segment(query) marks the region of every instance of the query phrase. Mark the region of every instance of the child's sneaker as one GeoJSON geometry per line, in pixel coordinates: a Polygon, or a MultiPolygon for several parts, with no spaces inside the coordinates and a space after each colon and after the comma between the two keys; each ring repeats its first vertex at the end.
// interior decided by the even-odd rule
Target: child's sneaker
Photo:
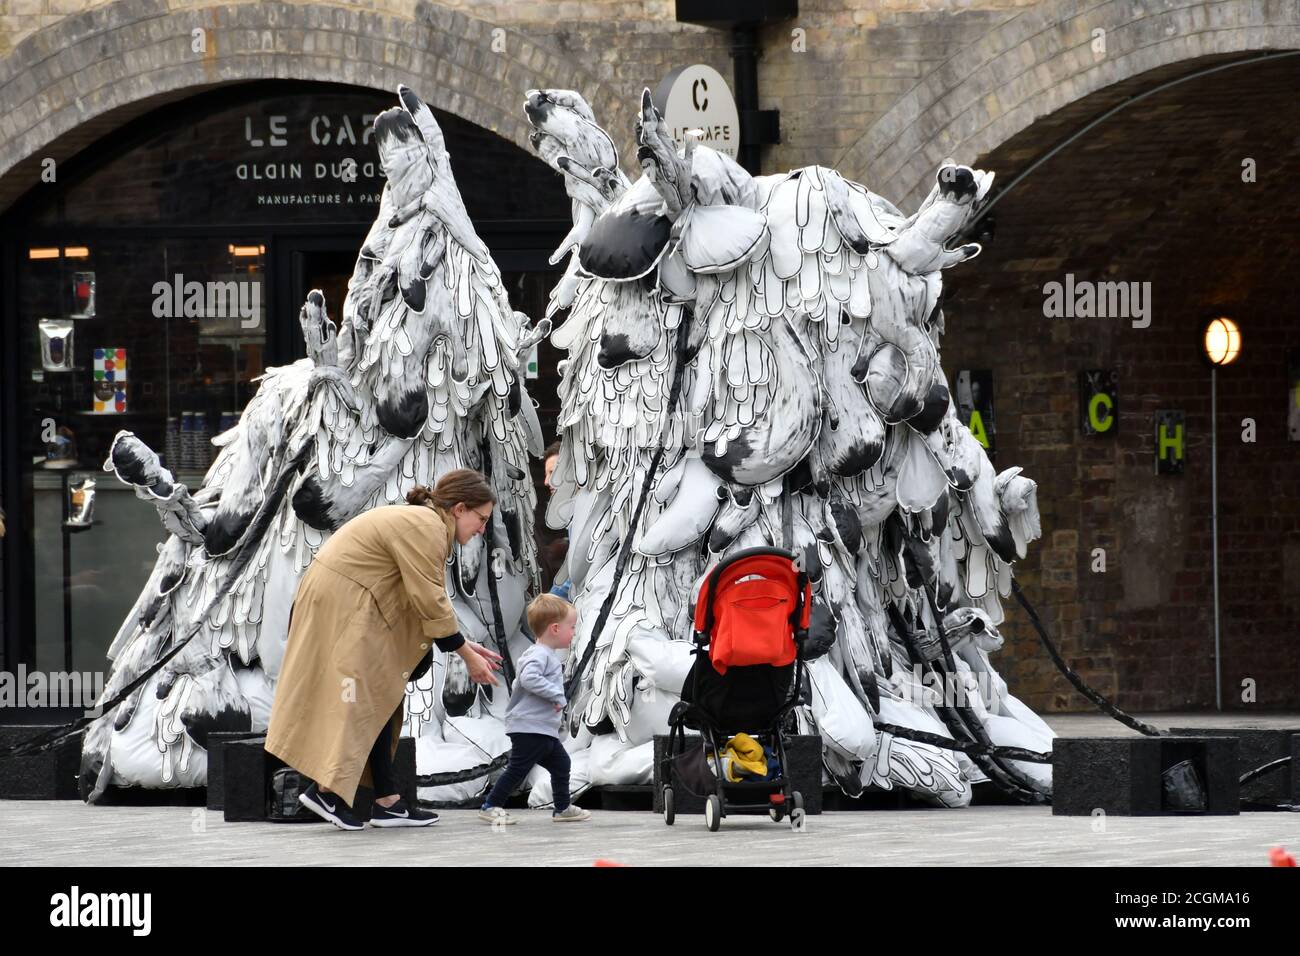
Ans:
{"type": "Polygon", "coordinates": [[[553,813],[552,820],[555,822],[581,822],[589,820],[592,817],[590,811],[580,808],[575,805],[571,805],[561,812],[553,813]]]}
{"type": "Polygon", "coordinates": [[[478,813],[478,818],[495,826],[512,825],[517,821],[502,807],[489,807],[480,809],[478,813]]]}

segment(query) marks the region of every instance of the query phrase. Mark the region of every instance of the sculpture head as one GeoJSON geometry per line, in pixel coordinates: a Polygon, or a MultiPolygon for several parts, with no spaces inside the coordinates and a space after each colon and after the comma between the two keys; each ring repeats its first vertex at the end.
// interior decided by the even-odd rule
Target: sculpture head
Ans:
{"type": "Polygon", "coordinates": [[[430,161],[430,151],[424,137],[410,114],[404,108],[394,107],[381,112],[375,119],[375,137],[381,168],[392,192],[395,206],[402,207],[418,197],[432,185],[434,169],[430,161]]]}
{"type": "Polygon", "coordinates": [[[572,198],[589,206],[598,213],[616,199],[628,185],[618,166],[618,152],[611,138],[596,122],[590,107],[578,93],[571,90],[529,90],[524,106],[526,116],[533,128],[529,142],[544,161],[565,176],[567,190],[572,198]]]}
{"type": "Polygon", "coordinates": [[[338,361],[337,327],[327,314],[324,296],[320,290],[312,289],[300,311],[299,320],[309,358],[317,365],[336,365],[338,361]]]}

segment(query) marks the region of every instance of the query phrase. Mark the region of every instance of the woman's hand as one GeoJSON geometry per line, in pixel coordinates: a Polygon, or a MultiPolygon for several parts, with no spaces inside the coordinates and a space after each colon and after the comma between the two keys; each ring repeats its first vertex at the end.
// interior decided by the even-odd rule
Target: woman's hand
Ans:
{"type": "Polygon", "coordinates": [[[499,655],[471,641],[466,641],[456,652],[463,660],[467,668],[469,678],[474,683],[498,686],[498,682],[493,672],[501,668],[499,655]]]}
{"type": "Polygon", "coordinates": [[[496,652],[488,648],[473,642],[466,641],[466,646],[493,665],[493,670],[499,670],[502,660],[502,656],[496,652]]]}

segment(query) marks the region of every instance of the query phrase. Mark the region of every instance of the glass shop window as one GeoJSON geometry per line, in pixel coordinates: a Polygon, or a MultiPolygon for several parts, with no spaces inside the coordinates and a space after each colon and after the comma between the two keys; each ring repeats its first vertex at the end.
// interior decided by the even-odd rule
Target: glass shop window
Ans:
{"type": "Polygon", "coordinates": [[[29,248],[19,276],[19,323],[28,374],[19,385],[27,451],[25,479],[30,482],[34,522],[36,667],[49,670],[102,668],[105,652],[148,578],[164,533],[154,508],[102,469],[114,437],[122,429],[136,434],[158,452],[177,479],[196,490],[217,452],[210,439],[233,426],[256,388],[252,380],[263,372],[266,335],[265,241],[254,236],[243,242],[211,239],[100,239],[29,248]]]}

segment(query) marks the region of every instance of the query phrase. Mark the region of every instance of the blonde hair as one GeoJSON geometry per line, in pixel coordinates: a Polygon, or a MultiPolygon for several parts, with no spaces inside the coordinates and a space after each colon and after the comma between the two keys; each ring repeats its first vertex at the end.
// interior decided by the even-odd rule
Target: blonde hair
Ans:
{"type": "Polygon", "coordinates": [[[422,505],[428,503],[449,510],[457,503],[464,503],[467,507],[476,508],[487,502],[497,503],[497,499],[486,478],[480,472],[469,469],[456,469],[445,474],[432,489],[422,485],[415,486],[406,496],[407,504],[422,505]]]}
{"type": "Polygon", "coordinates": [[[551,624],[561,623],[566,620],[574,605],[555,595],[546,593],[534,598],[527,607],[527,616],[529,627],[534,637],[538,637],[548,629],[551,624]]]}

